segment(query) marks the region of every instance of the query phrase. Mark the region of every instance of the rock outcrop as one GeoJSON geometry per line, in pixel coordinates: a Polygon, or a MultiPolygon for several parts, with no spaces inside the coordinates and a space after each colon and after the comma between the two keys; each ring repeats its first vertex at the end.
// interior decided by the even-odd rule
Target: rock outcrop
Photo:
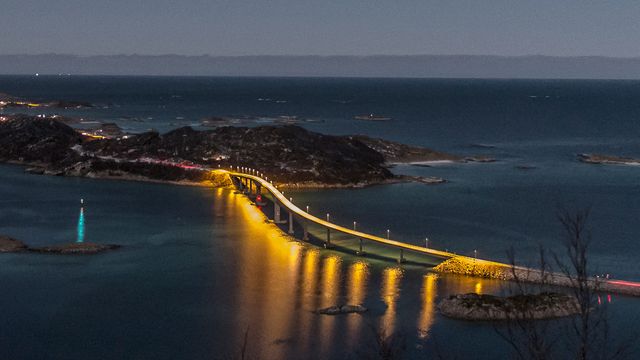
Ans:
{"type": "Polygon", "coordinates": [[[70,243],[67,244],[52,246],[33,248],[29,248],[29,251],[34,252],[42,253],[65,254],[71,255],[78,254],[95,254],[109,250],[113,250],[121,247],[119,245],[107,244],[85,243],[70,243]]]}
{"type": "Polygon", "coordinates": [[[624,165],[640,165],[640,159],[631,158],[627,157],[622,157],[609,155],[593,154],[578,154],[578,160],[584,163],[595,164],[601,164],[624,165]]]}
{"type": "Polygon", "coordinates": [[[517,295],[508,297],[501,297],[490,295],[481,295],[473,293],[456,295],[452,295],[448,298],[441,301],[438,308],[443,315],[454,318],[468,320],[500,320],[504,321],[529,320],[535,320],[555,318],[570,316],[578,313],[579,309],[577,300],[573,297],[562,294],[545,292],[538,294],[517,295]]]}
{"type": "Polygon", "coordinates": [[[405,163],[416,162],[439,161],[463,161],[461,157],[454,155],[437,151],[427,148],[403,144],[387,140],[360,135],[351,137],[360,141],[369,147],[382,155],[387,163],[405,163]]]}
{"type": "Polygon", "coordinates": [[[94,254],[109,250],[117,249],[121,246],[110,244],[100,244],[84,242],[80,243],[70,243],[59,245],[40,247],[30,247],[21,241],[12,238],[7,236],[0,235],[0,253],[28,252],[62,254],[94,254]]]}
{"type": "Polygon", "coordinates": [[[5,236],[0,235],[0,253],[17,252],[26,251],[28,248],[24,243],[18,240],[5,236]]]}
{"type": "Polygon", "coordinates": [[[316,313],[326,315],[334,315],[354,313],[363,313],[369,310],[367,308],[359,304],[353,305],[348,304],[346,305],[338,306],[338,305],[325,308],[317,310],[316,313]]]}

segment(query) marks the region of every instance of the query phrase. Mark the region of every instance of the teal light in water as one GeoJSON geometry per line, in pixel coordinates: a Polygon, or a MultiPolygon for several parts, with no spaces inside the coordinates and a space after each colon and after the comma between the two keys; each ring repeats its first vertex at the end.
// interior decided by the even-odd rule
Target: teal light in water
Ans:
{"type": "Polygon", "coordinates": [[[77,243],[82,243],[84,242],[85,232],[85,226],[84,211],[83,207],[81,207],[77,226],[77,243]]]}

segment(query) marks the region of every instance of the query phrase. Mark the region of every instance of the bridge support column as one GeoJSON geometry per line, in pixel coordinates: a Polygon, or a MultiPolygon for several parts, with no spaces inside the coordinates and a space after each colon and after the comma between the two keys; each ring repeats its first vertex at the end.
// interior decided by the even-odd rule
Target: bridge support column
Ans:
{"type": "Polygon", "coordinates": [[[291,212],[289,212],[289,229],[288,233],[292,235],[294,234],[293,221],[293,213],[291,212]]]}
{"type": "Polygon", "coordinates": [[[363,247],[363,239],[361,238],[357,239],[359,240],[359,252],[358,250],[357,255],[362,255],[364,254],[363,247]]]}
{"type": "Polygon", "coordinates": [[[308,223],[307,221],[303,221],[303,225],[302,223],[303,229],[303,236],[302,240],[304,241],[308,241],[309,240],[308,235],[308,223]]]}
{"type": "Polygon", "coordinates": [[[324,243],[325,248],[330,248],[331,246],[330,228],[327,228],[327,233],[326,240],[325,245],[324,243]]]}
{"type": "Polygon", "coordinates": [[[403,253],[403,249],[400,249],[400,254],[398,259],[398,263],[403,263],[404,261],[403,253]]]}
{"type": "Polygon", "coordinates": [[[280,207],[274,200],[274,221],[275,223],[279,223],[281,222],[280,215],[280,207]]]}

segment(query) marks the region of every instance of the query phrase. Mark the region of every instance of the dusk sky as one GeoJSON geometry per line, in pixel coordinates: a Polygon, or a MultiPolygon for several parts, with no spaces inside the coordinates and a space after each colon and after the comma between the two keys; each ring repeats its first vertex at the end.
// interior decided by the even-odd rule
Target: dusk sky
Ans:
{"type": "Polygon", "coordinates": [[[255,55],[288,55],[457,54],[529,55],[534,54],[567,56],[596,55],[623,57],[640,56],[640,1],[531,0],[527,1],[497,0],[486,1],[468,0],[431,1],[427,0],[384,1],[374,0],[350,0],[336,1],[278,0],[267,1],[251,0],[156,0],[152,1],[128,0],[2,0],[0,15],[0,54],[64,53],[85,55],[106,54],[255,55]]]}

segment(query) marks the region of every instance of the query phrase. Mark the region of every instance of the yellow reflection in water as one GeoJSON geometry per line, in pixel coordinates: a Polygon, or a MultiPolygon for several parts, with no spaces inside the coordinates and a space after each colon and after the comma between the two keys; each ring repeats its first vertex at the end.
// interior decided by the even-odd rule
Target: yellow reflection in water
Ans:
{"type": "MultiPolygon", "coordinates": [[[[322,287],[321,294],[322,298],[320,307],[323,308],[331,306],[340,305],[339,301],[341,280],[340,276],[341,268],[341,258],[332,254],[324,259],[322,269],[322,287]]],[[[320,329],[321,350],[322,348],[329,347],[332,342],[335,331],[336,317],[334,316],[320,316],[318,318],[320,329]]]]}
{"type": "Polygon", "coordinates": [[[284,346],[272,346],[275,341],[285,341],[297,335],[297,327],[306,328],[312,319],[300,317],[298,312],[292,311],[293,305],[301,294],[292,293],[291,289],[296,287],[300,277],[311,268],[307,263],[307,258],[303,261],[304,247],[299,243],[290,241],[275,225],[266,222],[264,214],[240,195],[229,191],[224,191],[215,199],[225,205],[225,216],[232,225],[224,228],[230,232],[226,235],[234,243],[234,250],[238,258],[238,265],[234,268],[238,273],[238,280],[230,290],[233,294],[238,306],[238,313],[233,316],[237,318],[237,327],[233,338],[242,339],[248,326],[254,349],[269,349],[263,355],[268,358],[286,358],[288,347],[284,346]]]}
{"type": "Polygon", "coordinates": [[[368,273],[368,267],[367,263],[363,262],[355,262],[350,266],[348,271],[349,273],[348,294],[348,302],[351,304],[362,304],[365,298],[366,292],[366,288],[368,273]]]}
{"type": "Polygon", "coordinates": [[[382,290],[382,300],[387,304],[387,309],[381,320],[381,329],[385,334],[389,335],[395,332],[396,310],[396,303],[399,296],[400,287],[400,283],[403,273],[401,268],[393,267],[395,268],[387,268],[383,271],[382,290]]]}
{"type": "Polygon", "coordinates": [[[305,351],[309,348],[312,336],[316,336],[311,331],[312,325],[315,324],[315,316],[312,311],[318,309],[318,297],[316,295],[318,284],[319,269],[320,255],[320,251],[316,249],[307,249],[304,254],[301,291],[298,296],[301,298],[301,307],[302,311],[298,312],[298,319],[300,326],[298,339],[301,343],[301,350],[305,351]],[[305,323],[310,325],[304,326],[305,323]]]}
{"type": "MultiPolygon", "coordinates": [[[[348,304],[363,304],[366,297],[366,291],[369,272],[368,263],[359,261],[352,264],[348,267],[347,300],[348,304]]],[[[359,328],[362,328],[363,322],[363,317],[355,314],[353,315],[348,315],[346,319],[347,323],[347,328],[348,344],[355,345],[358,340],[359,328]]]]}
{"type": "Polygon", "coordinates": [[[477,282],[475,285],[475,293],[478,294],[482,294],[482,284],[481,282],[477,282]]]}
{"type": "Polygon", "coordinates": [[[436,274],[431,273],[424,276],[423,281],[422,294],[422,307],[418,323],[418,336],[423,339],[427,337],[429,330],[434,322],[435,310],[436,284],[437,278],[436,274]]]}

